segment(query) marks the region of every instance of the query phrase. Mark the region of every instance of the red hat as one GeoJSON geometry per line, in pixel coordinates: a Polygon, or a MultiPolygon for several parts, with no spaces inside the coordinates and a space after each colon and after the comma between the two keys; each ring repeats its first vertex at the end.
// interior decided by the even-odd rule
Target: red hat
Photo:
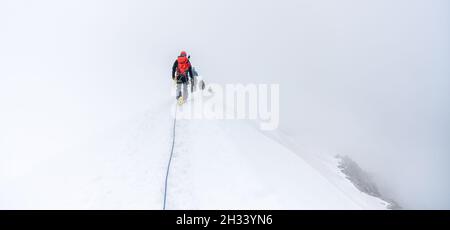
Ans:
{"type": "Polygon", "coordinates": [[[187,55],[188,54],[184,51],[181,51],[180,57],[181,56],[182,57],[186,57],[187,55]]]}

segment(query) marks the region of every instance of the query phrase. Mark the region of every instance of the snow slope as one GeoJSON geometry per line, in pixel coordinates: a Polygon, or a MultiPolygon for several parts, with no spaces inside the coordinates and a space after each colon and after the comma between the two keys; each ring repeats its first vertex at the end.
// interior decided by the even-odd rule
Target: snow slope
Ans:
{"type": "MultiPolygon", "coordinates": [[[[166,166],[171,133],[170,126],[172,118],[164,108],[171,108],[168,100],[160,105],[153,107],[109,129],[92,135],[87,142],[54,150],[55,143],[44,143],[38,146],[33,142],[27,143],[5,142],[0,148],[2,155],[0,171],[0,209],[162,209],[162,186],[164,178],[163,172],[166,166]]],[[[50,136],[52,130],[43,129],[36,129],[44,136],[50,136]]],[[[20,133],[22,140],[27,140],[26,134],[20,133]]],[[[10,139],[16,139],[11,134],[10,139]]],[[[41,140],[36,135],[35,139],[41,140]]],[[[28,127],[28,131],[34,130],[28,127]]]]}
{"type": "MultiPolygon", "coordinates": [[[[249,121],[241,120],[191,120],[179,119],[188,111],[188,106],[177,108],[176,134],[173,156],[168,179],[166,209],[385,209],[388,203],[358,191],[337,168],[337,160],[331,157],[319,159],[305,153],[296,153],[286,144],[282,144],[283,136],[276,140],[263,133],[249,121]]],[[[81,143],[75,146],[65,146],[57,151],[49,149],[51,145],[40,146],[40,153],[48,149],[49,154],[40,154],[33,157],[32,153],[18,149],[21,143],[2,145],[1,151],[6,154],[2,161],[0,187],[0,209],[163,209],[164,185],[170,155],[175,104],[173,98],[165,97],[159,104],[109,129],[92,136],[87,143],[81,143]]],[[[195,95],[194,100],[203,95],[195,95]]]]}
{"type": "Polygon", "coordinates": [[[176,142],[169,176],[167,206],[170,209],[385,209],[388,203],[361,192],[354,187],[337,168],[337,160],[331,157],[318,160],[307,161],[283,145],[259,131],[249,121],[241,120],[234,121],[224,120],[182,120],[183,113],[192,113],[190,109],[182,107],[177,110],[176,142]]]}

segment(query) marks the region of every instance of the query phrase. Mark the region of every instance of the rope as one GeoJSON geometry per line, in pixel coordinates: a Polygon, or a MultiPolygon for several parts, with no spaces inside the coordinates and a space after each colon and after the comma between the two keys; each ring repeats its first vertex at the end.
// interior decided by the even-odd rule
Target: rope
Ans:
{"type": "Polygon", "coordinates": [[[171,150],[169,161],[167,167],[167,169],[165,179],[164,198],[163,206],[163,210],[166,210],[167,195],[168,185],[168,181],[170,170],[171,163],[173,156],[175,140],[176,126],[176,117],[178,108],[176,106],[175,111],[175,113],[173,127],[173,134],[171,150]]]}

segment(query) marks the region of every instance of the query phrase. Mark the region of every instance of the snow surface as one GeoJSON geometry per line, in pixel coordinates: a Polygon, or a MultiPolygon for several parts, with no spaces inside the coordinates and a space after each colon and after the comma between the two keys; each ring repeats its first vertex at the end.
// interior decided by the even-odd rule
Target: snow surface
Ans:
{"type": "MultiPolygon", "coordinates": [[[[264,133],[248,120],[194,120],[178,119],[176,125],[176,136],[173,156],[168,180],[167,199],[167,209],[386,209],[388,203],[361,192],[337,169],[338,160],[330,156],[318,156],[293,151],[287,143],[289,138],[277,133],[264,133]]],[[[66,146],[62,151],[66,154],[40,155],[33,158],[11,154],[1,169],[0,209],[162,209],[163,203],[165,176],[171,148],[174,109],[178,109],[177,116],[182,117],[189,107],[176,107],[174,99],[168,97],[156,106],[104,132],[90,138],[90,142],[74,146],[66,146]]],[[[203,96],[199,94],[192,98],[187,104],[203,96]]]]}
{"type": "MultiPolygon", "coordinates": [[[[386,209],[388,203],[358,191],[337,168],[337,159],[330,157],[322,159],[306,159],[292,151],[280,142],[257,129],[251,122],[244,120],[194,120],[178,119],[176,125],[176,136],[172,161],[168,180],[167,199],[167,209],[386,209]]],[[[182,117],[186,107],[177,108],[174,99],[167,97],[156,106],[121,123],[111,129],[90,138],[90,142],[76,146],[66,146],[62,151],[66,154],[39,155],[32,159],[32,154],[9,156],[2,166],[1,172],[0,209],[163,209],[164,183],[171,148],[174,109],[178,109],[176,117],[182,117]]],[[[187,104],[203,95],[197,94],[187,104]]],[[[10,152],[21,153],[16,149],[10,148],[10,152]]]]}
{"type": "Polygon", "coordinates": [[[168,199],[167,205],[169,209],[386,209],[388,203],[359,191],[345,177],[337,167],[339,161],[331,156],[322,156],[322,160],[311,156],[308,161],[295,153],[289,148],[259,130],[247,120],[180,120],[184,113],[192,113],[189,107],[179,107],[177,117],[176,142],[169,180],[168,199]]]}

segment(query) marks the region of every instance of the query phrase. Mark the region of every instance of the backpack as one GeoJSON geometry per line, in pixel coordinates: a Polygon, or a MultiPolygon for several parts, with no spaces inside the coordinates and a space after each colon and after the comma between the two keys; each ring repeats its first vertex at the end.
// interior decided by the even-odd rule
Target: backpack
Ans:
{"type": "Polygon", "coordinates": [[[188,58],[180,56],[177,60],[178,64],[177,71],[178,75],[181,75],[186,76],[186,74],[188,71],[190,67],[190,63],[188,58]]]}

